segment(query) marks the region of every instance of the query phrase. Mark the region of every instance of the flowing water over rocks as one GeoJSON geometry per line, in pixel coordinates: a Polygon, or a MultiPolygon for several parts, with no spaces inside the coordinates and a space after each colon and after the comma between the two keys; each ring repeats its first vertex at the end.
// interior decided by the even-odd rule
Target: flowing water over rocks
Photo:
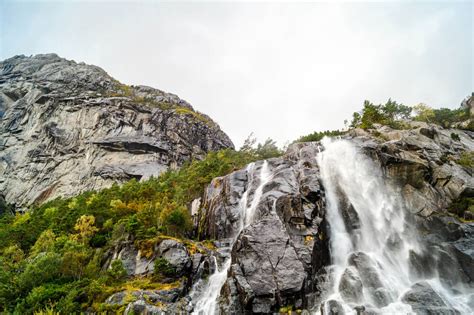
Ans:
{"type": "Polygon", "coordinates": [[[364,313],[399,314],[406,314],[414,312],[424,314],[471,314],[473,291],[460,281],[455,281],[449,286],[444,286],[437,272],[428,277],[422,273],[415,271],[413,265],[413,256],[422,255],[423,245],[419,239],[413,223],[407,216],[400,193],[385,181],[381,168],[365,155],[351,141],[323,139],[324,150],[318,157],[322,181],[326,191],[327,209],[326,217],[329,223],[331,264],[328,268],[328,280],[324,292],[324,302],[318,311],[324,314],[364,313]]]}
{"type": "MultiPolygon", "coordinates": [[[[213,240],[214,246],[194,253],[184,250],[183,244],[168,242],[156,244],[152,258],[145,259],[132,244],[117,247],[110,256],[120,258],[132,276],[152,273],[153,259],[164,258],[182,271],[185,281],[174,291],[154,292],[160,303],[160,310],[171,313],[220,314],[271,314],[298,310],[304,313],[348,314],[472,314],[474,307],[472,291],[474,280],[474,225],[467,210],[456,217],[447,210],[457,199],[474,197],[472,170],[455,162],[462,153],[474,150],[474,134],[457,130],[446,130],[431,126],[422,125],[409,130],[392,130],[382,127],[376,130],[385,137],[379,138],[364,130],[354,130],[340,140],[292,144],[284,156],[253,163],[244,168],[214,179],[201,196],[189,205],[194,218],[196,237],[202,240],[213,240]],[[461,141],[454,141],[449,135],[456,132],[461,141]],[[457,219],[462,216],[466,222],[457,219]]],[[[134,310],[144,309],[151,315],[157,307],[141,298],[129,309],[134,310]]],[[[126,292],[121,292],[109,301],[116,303],[128,303],[122,298],[126,292]]],[[[133,293],[140,297],[148,294],[146,290],[133,293]]]]}
{"type": "Polygon", "coordinates": [[[358,129],[339,140],[293,144],[284,156],[254,163],[243,169],[213,180],[205,192],[196,218],[200,239],[217,239],[218,248],[209,264],[212,271],[207,280],[202,279],[193,285],[190,310],[198,314],[265,314],[299,310],[327,314],[470,314],[474,306],[472,297],[474,224],[461,222],[447,214],[446,209],[455,199],[473,195],[472,171],[453,162],[444,163],[443,156],[448,155],[454,158],[464,151],[474,148],[473,135],[459,132],[461,143],[449,140],[451,130],[431,129],[432,138],[425,137],[427,125],[416,129],[401,131],[381,130],[389,140],[382,140],[358,129]]]}
{"type": "MultiPolygon", "coordinates": [[[[247,189],[242,196],[239,204],[239,208],[237,230],[229,246],[232,247],[241,231],[250,224],[255,216],[255,211],[261,199],[263,188],[267,184],[271,177],[267,161],[263,161],[258,176],[254,176],[255,168],[255,163],[248,164],[247,173],[252,176],[249,181],[247,189]],[[257,187],[249,201],[249,193],[253,186],[257,187]]],[[[216,258],[212,256],[215,268],[215,272],[207,280],[200,280],[195,286],[194,290],[191,294],[192,299],[196,300],[193,314],[214,314],[217,310],[217,304],[221,289],[227,279],[227,275],[231,262],[231,256],[225,258],[221,268],[219,268],[216,258]]]]}

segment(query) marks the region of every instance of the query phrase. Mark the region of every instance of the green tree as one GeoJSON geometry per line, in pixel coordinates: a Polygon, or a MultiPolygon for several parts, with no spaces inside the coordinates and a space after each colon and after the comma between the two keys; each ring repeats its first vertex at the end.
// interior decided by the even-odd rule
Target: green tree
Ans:
{"type": "Polygon", "coordinates": [[[434,122],[435,118],[435,114],[433,109],[425,104],[421,103],[417,105],[415,105],[413,109],[416,114],[414,118],[415,120],[419,121],[423,121],[429,123],[430,123],[434,122]]]}
{"type": "Polygon", "coordinates": [[[62,258],[60,254],[52,252],[39,255],[26,265],[25,269],[19,276],[18,282],[22,292],[28,292],[35,287],[49,282],[56,282],[61,278],[60,269],[62,262],[62,258]]]}
{"type": "Polygon", "coordinates": [[[110,266],[107,272],[110,278],[114,281],[119,281],[123,280],[127,276],[127,272],[124,267],[122,262],[120,259],[116,259],[112,261],[110,266]]]}
{"type": "Polygon", "coordinates": [[[39,254],[39,253],[52,251],[54,247],[56,238],[55,234],[49,229],[44,231],[43,231],[35,243],[31,248],[30,252],[30,256],[34,257],[35,256],[39,254]]]}
{"type": "Polygon", "coordinates": [[[88,242],[91,238],[98,230],[99,229],[95,227],[95,217],[92,215],[82,215],[77,221],[74,227],[75,231],[78,233],[73,236],[73,238],[81,242],[88,242]]]}

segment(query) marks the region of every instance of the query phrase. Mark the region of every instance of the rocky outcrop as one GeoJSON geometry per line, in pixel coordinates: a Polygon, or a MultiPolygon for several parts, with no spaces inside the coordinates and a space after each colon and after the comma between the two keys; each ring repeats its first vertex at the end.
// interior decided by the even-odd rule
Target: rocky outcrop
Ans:
{"type": "Polygon", "coordinates": [[[308,305],[309,295],[315,291],[314,279],[318,264],[328,258],[327,248],[322,245],[326,235],[324,222],[323,196],[319,182],[315,157],[318,151],[317,144],[295,146],[285,157],[271,159],[266,162],[267,166],[261,161],[224,177],[213,179],[204,196],[200,216],[200,227],[201,237],[218,239],[236,237],[231,253],[231,265],[228,272],[228,278],[221,292],[220,306],[223,313],[240,313],[244,312],[261,313],[275,312],[289,304],[301,309],[308,305]],[[245,210],[253,209],[252,221],[237,235],[245,210]],[[261,176],[263,167],[268,167],[269,179],[263,185],[261,176]]]}
{"type": "MultiPolygon", "coordinates": [[[[239,233],[231,251],[231,262],[226,281],[221,291],[220,308],[222,313],[270,313],[289,306],[298,309],[318,308],[317,302],[321,284],[324,280],[324,268],[330,264],[328,250],[327,226],[332,222],[325,223],[325,192],[319,180],[320,176],[315,157],[322,148],[318,143],[301,143],[292,145],[283,157],[267,160],[272,178],[264,185],[262,194],[256,206],[254,221],[239,233]]],[[[474,260],[472,252],[473,224],[461,222],[448,212],[449,206],[460,197],[473,198],[474,185],[471,168],[457,163],[462,154],[474,150],[474,134],[468,131],[450,130],[422,123],[412,123],[411,129],[399,130],[378,126],[373,130],[353,130],[343,137],[356,143],[360,149],[379,163],[387,180],[392,181],[405,202],[412,224],[416,225],[429,254],[413,253],[414,278],[438,273],[449,288],[459,284],[473,285],[472,279],[474,260]]],[[[229,238],[239,231],[242,213],[242,199],[248,189],[246,202],[251,203],[256,188],[250,184],[263,166],[261,161],[253,165],[223,177],[214,179],[204,194],[198,220],[200,237],[218,239],[229,238]]],[[[347,299],[357,303],[362,287],[366,288],[377,308],[383,307],[394,301],[392,294],[382,286],[378,275],[372,268],[374,263],[365,253],[354,253],[339,287],[347,299]]],[[[341,198],[344,222],[347,229],[358,229],[358,218],[350,203],[341,198]]],[[[418,294],[414,286],[414,291],[405,297],[417,312],[423,301],[413,302],[418,294]]],[[[332,308],[337,309],[337,301],[333,301],[332,308]]],[[[445,306],[447,312],[456,311],[445,306]]],[[[441,310],[444,306],[440,305],[436,308],[441,310]]]]}
{"type": "Polygon", "coordinates": [[[99,189],[134,178],[139,179],[155,176],[169,168],[177,167],[187,160],[202,158],[208,151],[234,147],[232,142],[208,116],[195,111],[190,104],[175,95],[145,86],[128,86],[121,84],[98,67],[63,59],[53,54],[30,57],[18,56],[0,62],[0,193],[4,195],[6,202],[14,204],[18,207],[60,196],[68,196],[86,190],[99,189]]]}
{"type": "MultiPolygon", "coordinates": [[[[142,297],[146,290],[132,293],[137,296],[125,309],[144,313],[161,311],[190,313],[195,307],[195,298],[213,273],[224,268],[225,262],[229,264],[217,303],[221,314],[265,314],[298,309],[304,312],[319,310],[324,314],[343,314],[343,306],[337,301],[331,300],[321,307],[321,293],[328,276],[326,269],[331,263],[329,250],[330,224],[325,218],[326,210],[325,189],[321,182],[316,157],[323,148],[319,143],[298,143],[291,145],[284,156],[254,163],[223,177],[215,178],[207,188],[194,209],[197,235],[202,239],[214,239],[214,250],[202,250],[192,254],[178,242],[171,240],[156,243],[149,262],[165,257],[186,279],[176,300],[160,302],[159,308],[142,297]]],[[[411,276],[415,284],[403,297],[403,302],[410,305],[414,311],[421,314],[430,313],[456,314],[457,310],[443,302],[428,282],[420,280],[439,276],[440,281],[455,292],[457,286],[473,286],[474,266],[473,244],[474,238],[474,223],[462,222],[447,210],[453,202],[463,196],[472,197],[472,169],[457,163],[462,154],[474,148],[473,134],[467,131],[449,130],[425,124],[415,125],[410,130],[394,130],[380,126],[373,131],[353,130],[344,137],[356,143],[361,150],[378,162],[388,180],[393,182],[406,203],[408,222],[417,227],[424,250],[410,252],[411,276]],[[452,132],[460,138],[451,137],[452,132]]],[[[362,251],[351,255],[338,287],[345,301],[351,301],[358,314],[377,314],[381,308],[394,301],[393,293],[381,284],[383,275],[373,270],[376,262],[362,251]],[[362,288],[374,300],[374,305],[358,305],[362,298],[362,288]]],[[[340,198],[342,218],[347,229],[359,229],[359,217],[348,200],[340,198]]],[[[140,261],[137,249],[125,247],[115,249],[115,257],[129,257],[130,265],[140,261]]]]}
{"type": "Polygon", "coordinates": [[[184,285],[181,283],[174,287],[168,289],[154,290],[121,291],[112,295],[105,301],[105,305],[109,308],[117,311],[117,309],[123,309],[123,314],[148,314],[159,315],[167,313],[174,313],[179,312],[180,303],[178,302],[183,293],[184,285]]]}

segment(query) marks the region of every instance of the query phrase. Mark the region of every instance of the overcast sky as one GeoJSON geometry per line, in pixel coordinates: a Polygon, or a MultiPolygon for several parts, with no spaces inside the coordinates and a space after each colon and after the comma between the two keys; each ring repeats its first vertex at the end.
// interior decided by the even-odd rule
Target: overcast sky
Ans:
{"type": "Polygon", "coordinates": [[[63,57],[100,66],[123,83],[148,85],[176,94],[216,120],[238,147],[252,130],[261,141],[270,136],[281,144],[310,132],[343,127],[343,121],[350,118],[352,112],[360,109],[364,100],[383,102],[391,98],[408,105],[424,102],[435,107],[457,107],[463,99],[474,90],[473,21],[473,2],[435,2],[300,3],[171,3],[143,2],[139,4],[104,2],[40,2],[33,3],[0,1],[0,60],[19,54],[56,53],[63,57]]]}

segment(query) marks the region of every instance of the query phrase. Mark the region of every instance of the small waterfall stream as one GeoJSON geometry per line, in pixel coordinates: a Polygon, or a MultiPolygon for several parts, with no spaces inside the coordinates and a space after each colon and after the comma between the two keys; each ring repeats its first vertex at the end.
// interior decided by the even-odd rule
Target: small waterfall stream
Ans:
{"type": "Polygon", "coordinates": [[[317,311],[326,314],[335,314],[334,305],[347,314],[356,314],[355,307],[362,305],[375,309],[384,314],[413,314],[412,306],[404,303],[402,297],[418,280],[426,280],[447,306],[462,313],[471,313],[464,294],[454,295],[444,288],[437,277],[429,279],[414,279],[410,275],[410,251],[418,252],[420,248],[416,235],[416,230],[406,221],[403,203],[398,193],[385,182],[380,168],[370,159],[360,152],[349,140],[333,140],[326,138],[322,142],[324,149],[317,157],[323,183],[326,192],[327,208],[326,218],[330,224],[330,249],[332,264],[328,270],[329,274],[323,306],[317,311]]]}
{"type": "MultiPolygon", "coordinates": [[[[272,177],[267,161],[265,160],[262,165],[259,173],[255,177],[255,164],[252,163],[247,166],[247,173],[249,177],[246,191],[243,194],[239,203],[240,212],[238,228],[231,242],[230,247],[231,249],[239,235],[245,227],[249,226],[253,222],[258,205],[262,196],[264,186],[269,182],[272,177]],[[253,196],[248,195],[256,185],[253,196]],[[249,206],[250,199],[251,201],[249,206]]],[[[221,289],[227,278],[227,273],[231,263],[230,254],[219,268],[216,257],[213,256],[215,271],[207,280],[201,280],[194,286],[190,295],[195,302],[193,314],[200,315],[209,315],[218,314],[217,304],[221,289]],[[204,284],[200,281],[207,281],[204,284]]]]}

